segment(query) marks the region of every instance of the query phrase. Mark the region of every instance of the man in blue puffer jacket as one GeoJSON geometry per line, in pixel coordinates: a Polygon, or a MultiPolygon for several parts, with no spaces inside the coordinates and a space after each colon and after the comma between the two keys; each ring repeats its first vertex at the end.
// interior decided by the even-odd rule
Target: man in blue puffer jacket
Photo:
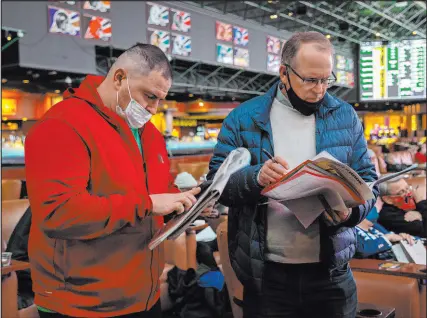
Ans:
{"type": "MultiPolygon", "coordinates": [[[[261,190],[306,159],[310,159],[322,151],[326,151],[353,169],[368,183],[377,179],[374,167],[369,159],[362,126],[354,110],[350,105],[326,92],[336,79],[332,71],[334,50],[329,40],[317,32],[295,33],[284,45],[280,70],[280,79],[266,94],[247,101],[232,111],[224,121],[210,165],[208,180],[212,178],[230,151],[238,147],[246,147],[250,152],[252,157],[250,166],[239,171],[232,175],[220,199],[220,203],[229,207],[228,231],[230,258],[233,268],[244,287],[243,311],[245,317],[346,317],[355,317],[357,302],[356,286],[348,262],[356,251],[355,226],[363,220],[375,203],[375,199],[348,211],[340,224],[329,225],[325,220],[325,213],[306,229],[298,221],[285,205],[267,199],[260,194],[261,190]],[[276,163],[269,159],[263,149],[273,154],[276,163]]],[[[374,196],[378,194],[375,187],[374,196]]]]}

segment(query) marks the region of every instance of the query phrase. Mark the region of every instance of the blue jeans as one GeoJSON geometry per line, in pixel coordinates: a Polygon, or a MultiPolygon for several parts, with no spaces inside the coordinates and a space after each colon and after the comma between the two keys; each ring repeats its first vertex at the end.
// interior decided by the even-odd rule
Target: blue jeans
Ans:
{"type": "Polygon", "coordinates": [[[243,303],[244,318],[312,318],[356,318],[357,304],[357,294],[356,285],[350,268],[347,264],[330,273],[322,264],[286,264],[265,262],[262,295],[256,295],[245,289],[243,303]]]}

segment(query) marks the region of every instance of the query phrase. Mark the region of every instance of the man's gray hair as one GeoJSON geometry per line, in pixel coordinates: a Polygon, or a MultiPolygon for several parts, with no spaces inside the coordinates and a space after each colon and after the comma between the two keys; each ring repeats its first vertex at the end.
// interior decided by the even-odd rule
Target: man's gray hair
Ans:
{"type": "Polygon", "coordinates": [[[390,185],[399,181],[404,178],[402,177],[398,177],[396,178],[391,180],[383,183],[379,184],[379,193],[380,197],[391,195],[390,190],[390,185]]]}
{"type": "Polygon", "coordinates": [[[320,51],[324,51],[328,50],[331,51],[331,55],[335,54],[334,48],[330,41],[321,33],[314,31],[307,32],[298,32],[292,35],[292,37],[288,40],[285,43],[282,50],[281,64],[291,64],[299,49],[301,44],[308,43],[316,43],[316,49],[320,51]]]}
{"type": "Polygon", "coordinates": [[[137,44],[128,49],[119,56],[112,69],[123,68],[132,73],[140,75],[147,75],[154,70],[158,70],[162,74],[164,78],[172,80],[172,69],[168,59],[164,52],[156,46],[149,44],[137,43],[137,44]]]}

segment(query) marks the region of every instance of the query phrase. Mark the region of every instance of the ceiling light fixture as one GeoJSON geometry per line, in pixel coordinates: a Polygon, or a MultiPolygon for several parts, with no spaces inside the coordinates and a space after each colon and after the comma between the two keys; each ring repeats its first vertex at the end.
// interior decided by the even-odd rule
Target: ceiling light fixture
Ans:
{"type": "Polygon", "coordinates": [[[199,106],[202,107],[204,106],[204,103],[203,102],[199,102],[199,106]]]}
{"type": "Polygon", "coordinates": [[[278,17],[278,15],[276,14],[272,14],[271,16],[270,14],[270,19],[277,19],[278,17]]]}
{"type": "Polygon", "coordinates": [[[56,94],[60,94],[60,89],[59,91],[58,89],[54,91],[56,94]]]}
{"type": "Polygon", "coordinates": [[[417,31],[413,31],[412,33],[413,35],[417,35],[417,31]]]}
{"type": "Polygon", "coordinates": [[[331,37],[330,33],[329,35],[328,33],[326,36],[327,39],[330,39],[331,37]]]}
{"type": "Polygon", "coordinates": [[[406,1],[397,1],[397,4],[396,2],[395,7],[404,7],[408,5],[408,2],[406,1]]]}
{"type": "Polygon", "coordinates": [[[378,31],[376,34],[377,38],[378,37],[381,35],[378,31]]]}
{"type": "Polygon", "coordinates": [[[30,81],[26,79],[22,81],[24,84],[28,84],[29,82],[30,81]]]}
{"type": "Polygon", "coordinates": [[[288,15],[289,16],[293,16],[293,12],[289,12],[288,15]]]}
{"type": "Polygon", "coordinates": [[[8,79],[4,78],[0,81],[4,84],[8,81],[6,80],[8,79]]]}

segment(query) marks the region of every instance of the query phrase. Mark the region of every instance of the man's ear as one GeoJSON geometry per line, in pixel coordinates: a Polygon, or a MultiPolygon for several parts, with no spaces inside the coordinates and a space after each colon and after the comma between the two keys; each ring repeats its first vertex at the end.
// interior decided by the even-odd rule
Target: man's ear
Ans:
{"type": "Polygon", "coordinates": [[[282,64],[279,69],[279,76],[282,83],[287,83],[287,68],[286,66],[282,64]]]}
{"type": "Polygon", "coordinates": [[[388,204],[392,205],[392,201],[387,197],[389,196],[382,196],[381,199],[383,202],[388,204]]]}
{"type": "Polygon", "coordinates": [[[115,86],[118,91],[123,83],[123,80],[126,79],[126,75],[123,69],[120,68],[116,70],[113,75],[113,80],[114,86],[115,86]]]}

